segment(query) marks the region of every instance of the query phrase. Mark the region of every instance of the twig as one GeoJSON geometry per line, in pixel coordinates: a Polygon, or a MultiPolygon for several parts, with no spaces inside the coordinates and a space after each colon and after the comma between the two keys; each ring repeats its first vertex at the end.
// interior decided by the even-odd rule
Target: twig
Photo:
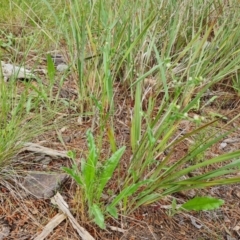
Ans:
{"type": "Polygon", "coordinates": [[[80,237],[84,240],[94,240],[94,239],[84,228],[79,225],[73,216],[70,212],[67,204],[64,200],[62,196],[57,191],[57,193],[51,200],[53,204],[57,204],[60,210],[67,216],[71,223],[73,227],[78,233],[80,237]]]}
{"type": "Polygon", "coordinates": [[[113,226],[108,226],[111,230],[123,233],[124,233],[128,230],[125,230],[121,228],[113,226]]]}
{"type": "Polygon", "coordinates": [[[57,157],[68,158],[67,153],[66,151],[60,151],[45,147],[42,146],[38,144],[34,143],[31,143],[29,142],[24,144],[24,148],[20,150],[22,151],[19,152],[27,151],[41,153],[43,153],[50,156],[57,157]]]}
{"type": "Polygon", "coordinates": [[[33,239],[36,240],[42,240],[46,238],[53,230],[56,227],[65,219],[66,219],[66,216],[63,214],[58,213],[57,215],[52,218],[50,222],[46,225],[40,234],[41,235],[39,235],[35,238],[33,239]]]}

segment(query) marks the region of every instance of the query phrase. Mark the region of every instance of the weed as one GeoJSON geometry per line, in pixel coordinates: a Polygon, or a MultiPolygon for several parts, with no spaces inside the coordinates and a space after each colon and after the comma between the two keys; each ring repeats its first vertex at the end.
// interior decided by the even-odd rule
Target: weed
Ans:
{"type": "Polygon", "coordinates": [[[95,145],[93,136],[91,132],[87,130],[87,136],[89,152],[86,160],[82,159],[80,171],[75,161],[76,157],[73,152],[69,152],[69,156],[74,162],[72,168],[63,168],[76,182],[80,186],[82,195],[81,197],[87,206],[90,217],[93,217],[96,224],[98,224],[101,228],[105,228],[105,216],[106,209],[103,205],[101,199],[104,189],[111,178],[125,150],[125,147],[123,147],[118,150],[108,159],[102,164],[100,163],[99,158],[99,154],[98,150],[95,145]]]}

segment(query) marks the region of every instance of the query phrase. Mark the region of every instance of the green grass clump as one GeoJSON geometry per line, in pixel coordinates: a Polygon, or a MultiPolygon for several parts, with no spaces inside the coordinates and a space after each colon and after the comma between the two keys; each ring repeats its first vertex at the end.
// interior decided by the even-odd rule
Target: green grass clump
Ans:
{"type": "MultiPolygon", "coordinates": [[[[84,175],[84,169],[91,168],[91,172],[98,171],[97,164],[100,155],[93,157],[90,146],[90,160],[83,163],[80,173],[77,168],[68,171],[83,188],[90,216],[103,228],[103,216],[109,214],[116,218],[119,211],[128,214],[139,207],[156,201],[176,192],[186,190],[240,182],[240,178],[233,175],[239,170],[239,161],[240,151],[233,152],[207,159],[204,153],[229,133],[210,134],[195,143],[187,154],[172,161],[176,147],[189,137],[203,134],[214,122],[204,123],[201,117],[191,117],[190,113],[198,108],[205,93],[225,79],[233,79],[233,87],[239,92],[237,75],[240,67],[240,41],[238,1],[233,0],[227,6],[223,0],[185,1],[128,1],[124,0],[112,1],[85,1],[80,4],[77,0],[60,2],[41,0],[37,4],[31,1],[11,1],[21,14],[21,18],[31,25],[34,36],[34,43],[28,46],[25,58],[37,44],[36,38],[48,42],[39,49],[44,50],[48,47],[61,50],[68,60],[70,75],[77,87],[78,97],[74,103],[78,107],[74,113],[81,116],[87,113],[97,115],[98,123],[92,122],[92,130],[96,125],[101,127],[98,135],[100,150],[102,145],[102,136],[107,132],[112,151],[116,153],[116,142],[113,130],[117,123],[113,115],[118,112],[119,104],[116,100],[116,86],[121,86],[123,98],[132,100],[133,106],[130,110],[130,143],[124,143],[131,146],[132,155],[124,175],[120,176],[119,185],[112,201],[105,207],[100,195],[95,199],[87,193],[89,184],[78,178],[77,172],[84,175]],[[178,128],[182,120],[199,123],[197,127],[183,136],[178,136],[178,128]],[[153,79],[152,93],[148,99],[144,85],[146,78],[153,79]],[[205,171],[206,167],[221,163],[218,169],[205,171]],[[189,177],[194,170],[200,174],[189,177]],[[200,156],[202,161],[194,161],[200,156]]],[[[52,89],[57,83],[56,72],[48,54],[47,60],[48,79],[48,88],[40,84],[40,88],[35,90],[38,96],[34,101],[36,106],[42,103],[47,112],[60,112],[60,99],[53,94],[52,89]]],[[[100,174],[95,174],[93,182],[105,181],[100,174]]],[[[94,140],[88,135],[88,142],[94,140]]],[[[108,180],[114,175],[111,171],[108,180]]],[[[25,109],[23,103],[19,109],[25,109]]],[[[3,125],[3,134],[7,125],[3,125]]],[[[63,77],[60,85],[65,82],[63,77]]],[[[100,194],[105,189],[101,188],[100,194]]],[[[5,114],[10,110],[4,110],[5,114]]]]}

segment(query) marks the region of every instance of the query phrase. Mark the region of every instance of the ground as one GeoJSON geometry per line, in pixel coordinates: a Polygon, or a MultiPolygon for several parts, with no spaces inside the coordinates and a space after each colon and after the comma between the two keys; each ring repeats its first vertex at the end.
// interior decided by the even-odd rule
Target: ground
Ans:
{"type": "MultiPolygon", "coordinates": [[[[107,219],[107,230],[101,230],[89,220],[85,214],[79,210],[79,204],[76,198],[77,189],[73,180],[68,178],[58,190],[70,207],[72,213],[81,226],[85,227],[95,239],[117,239],[121,240],[146,239],[186,240],[199,239],[209,240],[216,239],[236,240],[240,238],[240,185],[235,185],[215,187],[202,190],[198,189],[193,191],[179,193],[174,195],[179,205],[196,195],[207,195],[223,199],[225,203],[220,209],[212,211],[192,212],[174,212],[171,208],[171,196],[149,206],[142,207],[128,216],[120,215],[119,220],[107,219]]],[[[24,195],[19,184],[23,182],[23,177],[30,171],[50,171],[61,172],[61,167],[70,166],[71,162],[68,158],[48,158],[47,163],[35,161],[40,155],[26,150],[14,157],[13,162],[5,171],[11,171],[11,168],[22,169],[11,179],[6,178],[0,184],[0,239],[16,239],[20,240],[27,239],[34,239],[48,222],[60,211],[53,205],[49,199],[38,199],[31,195],[24,195]]],[[[62,143],[59,139],[59,135],[54,131],[38,137],[35,142],[46,147],[57,150],[76,150],[79,157],[83,155],[86,149],[86,141],[85,132],[91,125],[91,117],[84,119],[80,122],[76,116],[61,129],[62,143]]],[[[219,118],[214,127],[222,131],[226,130],[225,126],[226,122],[234,118],[239,113],[239,96],[230,88],[225,89],[219,84],[218,88],[210,90],[218,98],[203,110],[192,112],[209,118],[217,112],[219,118]],[[227,117],[227,121],[223,116],[227,117]]],[[[132,106],[131,100],[127,96],[127,94],[118,83],[115,99],[116,105],[119,110],[115,118],[115,132],[119,147],[126,144],[127,150],[121,162],[121,174],[124,174],[126,164],[132,156],[129,147],[129,123],[130,119],[129,110],[132,106]],[[124,99],[125,105],[121,105],[124,99]]],[[[211,156],[226,152],[230,152],[240,148],[240,124],[238,118],[226,128],[235,128],[234,132],[207,152],[211,156]]],[[[80,238],[69,221],[65,220],[51,232],[47,239],[57,240],[68,239],[74,240],[80,238]]],[[[68,80],[61,91],[62,97],[74,99],[75,93],[70,90],[75,88],[73,82],[68,80]]],[[[186,141],[176,147],[172,162],[176,161],[177,157],[187,152],[190,144],[186,141]]],[[[191,122],[183,121],[179,130],[185,129],[187,131],[193,127],[191,122]]],[[[103,143],[102,154],[108,153],[109,145],[106,139],[103,143]]],[[[20,92],[23,87],[22,82],[17,82],[20,92]]],[[[114,179],[110,183],[112,188],[116,185],[114,179]]],[[[47,156],[42,156],[45,161],[47,156]]]]}

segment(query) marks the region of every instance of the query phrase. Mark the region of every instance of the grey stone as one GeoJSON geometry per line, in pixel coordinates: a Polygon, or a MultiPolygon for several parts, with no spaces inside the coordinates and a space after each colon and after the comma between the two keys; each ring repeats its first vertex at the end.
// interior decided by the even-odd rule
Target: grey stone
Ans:
{"type": "Polygon", "coordinates": [[[51,57],[53,61],[56,66],[61,64],[65,64],[65,61],[62,55],[58,54],[54,55],[51,56],[51,57]]]}
{"type": "Polygon", "coordinates": [[[66,71],[67,69],[68,71],[68,65],[62,63],[62,64],[57,65],[57,71],[62,72],[66,71]]]}
{"type": "Polygon", "coordinates": [[[34,196],[39,199],[47,199],[52,197],[63,182],[67,179],[68,175],[63,173],[49,172],[31,172],[25,177],[23,182],[22,185],[25,190],[26,191],[34,196]]]}
{"type": "Polygon", "coordinates": [[[36,77],[31,71],[26,69],[27,68],[17,66],[1,61],[0,67],[2,68],[2,73],[4,77],[5,82],[6,81],[12,77],[14,77],[18,79],[35,79],[36,77]]]}

